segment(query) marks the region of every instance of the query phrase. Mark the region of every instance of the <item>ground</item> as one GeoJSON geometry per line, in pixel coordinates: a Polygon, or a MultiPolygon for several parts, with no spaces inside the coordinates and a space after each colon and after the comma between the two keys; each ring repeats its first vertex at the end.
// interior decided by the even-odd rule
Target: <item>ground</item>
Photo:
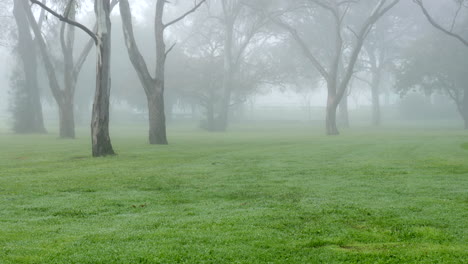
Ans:
{"type": "Polygon", "coordinates": [[[22,135],[0,134],[0,263],[269,263],[464,263],[468,257],[468,146],[468,133],[454,129],[408,129],[350,130],[337,137],[326,137],[321,130],[299,124],[259,127],[235,126],[226,134],[211,134],[193,129],[171,128],[169,146],[151,146],[146,144],[145,130],[137,127],[132,129],[114,128],[112,135],[117,157],[90,158],[90,142],[87,131],[80,131],[78,140],[59,140],[56,134],[42,135],[22,135]]]}

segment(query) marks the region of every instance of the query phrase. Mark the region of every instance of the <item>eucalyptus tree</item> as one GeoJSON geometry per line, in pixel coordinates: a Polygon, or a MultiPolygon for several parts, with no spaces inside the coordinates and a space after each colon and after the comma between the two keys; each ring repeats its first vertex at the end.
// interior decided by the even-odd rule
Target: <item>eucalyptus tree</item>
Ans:
{"type": "Polygon", "coordinates": [[[170,26],[174,25],[198,9],[207,0],[202,0],[195,2],[193,7],[178,17],[168,22],[164,22],[163,18],[167,1],[163,0],[157,0],[154,21],[154,33],[156,48],[156,67],[154,77],[150,74],[147,64],[138,47],[133,33],[132,14],[128,0],[120,0],[120,9],[122,20],[122,24],[127,48],[130,59],[137,73],[146,95],[148,104],[149,122],[149,144],[159,144],[164,145],[168,144],[166,132],[166,122],[164,102],[165,80],[165,66],[168,53],[174,48],[174,44],[167,49],[164,35],[166,31],[170,26]]]}
{"type": "MultiPolygon", "coordinates": [[[[96,47],[97,55],[96,78],[96,88],[94,100],[91,127],[92,151],[92,156],[97,157],[111,155],[115,154],[111,142],[109,134],[109,101],[111,85],[110,74],[111,60],[111,23],[110,16],[112,3],[111,0],[94,0],[94,7],[96,18],[96,34],[92,30],[72,19],[68,16],[67,11],[64,15],[60,15],[45,4],[36,0],[29,0],[33,3],[38,5],[49,13],[58,18],[63,22],[79,28],[88,34],[92,39],[96,47]]],[[[74,0],[70,0],[72,3],[74,0]]]]}
{"type": "Polygon", "coordinates": [[[24,133],[42,133],[46,132],[44,125],[40,95],[38,84],[38,74],[37,51],[34,44],[34,39],[31,33],[27,16],[27,12],[30,8],[27,4],[27,0],[15,0],[13,3],[13,14],[16,24],[18,41],[14,50],[20,59],[20,64],[15,75],[12,76],[13,92],[13,103],[12,107],[14,122],[13,128],[15,132],[24,133]]]}
{"type": "Polygon", "coordinates": [[[293,1],[300,4],[288,10],[280,10],[279,15],[273,16],[274,22],[287,31],[298,44],[308,59],[326,82],[328,95],[326,113],[326,133],[329,135],[339,135],[336,118],[338,105],[345,94],[349,83],[354,73],[354,69],[366,38],[372,30],[376,22],[397,4],[400,0],[386,0],[372,1],[372,10],[368,11],[370,1],[345,1],[333,0],[329,1],[313,0],[306,1],[293,1]],[[296,24],[305,24],[312,28],[316,27],[318,23],[314,19],[318,14],[322,14],[324,10],[331,21],[334,42],[325,49],[318,49],[309,44],[303,34],[296,29],[296,24]],[[359,25],[354,27],[348,23],[349,15],[359,12],[363,22],[359,25]],[[354,36],[354,41],[346,41],[345,34],[351,34],[354,36]],[[329,59],[325,62],[321,59],[323,53],[329,53],[329,59]],[[303,16],[294,16],[294,12],[298,12],[299,9],[303,16]]]}
{"type": "MultiPolygon", "coordinates": [[[[57,103],[59,111],[59,132],[61,138],[75,138],[74,98],[78,78],[82,68],[94,44],[92,37],[83,48],[77,60],[74,60],[75,28],[76,27],[63,22],[60,26],[59,40],[62,57],[61,59],[62,63],[59,67],[63,67],[63,69],[58,69],[54,67],[53,56],[51,52],[53,44],[46,41],[40,29],[39,22],[35,19],[34,15],[30,9],[28,9],[28,19],[35,36],[38,47],[42,56],[49,82],[50,89],[54,98],[57,103]],[[59,85],[59,80],[57,76],[59,72],[63,72],[63,84],[59,85]]],[[[66,3],[63,16],[71,20],[75,20],[78,2],[73,0],[66,3]]],[[[111,8],[118,2],[113,1],[111,8]]]]}

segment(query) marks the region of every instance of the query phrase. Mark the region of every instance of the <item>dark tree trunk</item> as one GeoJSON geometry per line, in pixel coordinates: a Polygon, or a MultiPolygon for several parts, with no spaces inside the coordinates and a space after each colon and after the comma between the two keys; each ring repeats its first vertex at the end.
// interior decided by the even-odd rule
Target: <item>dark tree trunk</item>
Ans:
{"type": "Polygon", "coordinates": [[[348,96],[346,92],[340,102],[339,107],[339,123],[342,128],[349,128],[350,126],[349,115],[348,100],[348,96]]]}
{"type": "Polygon", "coordinates": [[[115,154],[111,144],[109,133],[109,101],[111,84],[110,75],[111,40],[110,4],[109,0],[95,1],[95,10],[98,23],[97,24],[97,36],[98,40],[97,47],[97,64],[96,87],[93,109],[91,126],[92,144],[92,153],[94,157],[106,156],[115,154]]]}
{"type": "Polygon", "coordinates": [[[44,124],[37,77],[37,56],[33,38],[31,34],[26,11],[23,7],[28,6],[25,0],[15,0],[13,13],[16,21],[18,32],[18,51],[21,61],[24,74],[24,93],[20,95],[27,98],[23,101],[28,105],[20,106],[24,114],[18,116],[19,120],[15,120],[19,129],[17,132],[26,133],[44,133],[46,132],[44,124]]]}
{"type": "Polygon", "coordinates": [[[149,140],[150,144],[167,145],[168,143],[166,133],[166,124],[164,108],[164,97],[163,93],[159,92],[154,92],[153,94],[149,95],[148,99],[149,121],[149,140]]]}

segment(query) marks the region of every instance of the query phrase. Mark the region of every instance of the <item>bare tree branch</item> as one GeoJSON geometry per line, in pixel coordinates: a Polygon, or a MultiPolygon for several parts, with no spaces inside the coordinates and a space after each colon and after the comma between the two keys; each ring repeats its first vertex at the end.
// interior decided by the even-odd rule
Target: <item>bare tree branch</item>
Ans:
{"type": "Polygon", "coordinates": [[[423,0],[413,0],[421,9],[423,13],[431,25],[435,27],[435,28],[452,37],[457,39],[461,42],[466,46],[468,46],[468,40],[465,39],[461,36],[455,33],[454,33],[450,30],[446,29],[435,21],[433,17],[429,14],[429,12],[424,5],[423,0]]]}
{"type": "Polygon", "coordinates": [[[94,33],[88,28],[82,24],[79,23],[75,21],[69,19],[61,15],[54,11],[46,5],[36,0],[30,0],[31,3],[38,5],[49,13],[56,17],[61,21],[77,27],[81,29],[85,32],[93,39],[97,45],[98,41],[96,34],[94,33]]]}
{"type": "Polygon", "coordinates": [[[169,22],[164,25],[164,28],[166,28],[178,22],[186,17],[190,14],[196,11],[206,0],[202,0],[198,3],[195,2],[195,4],[193,8],[189,10],[179,17],[169,22]]]}

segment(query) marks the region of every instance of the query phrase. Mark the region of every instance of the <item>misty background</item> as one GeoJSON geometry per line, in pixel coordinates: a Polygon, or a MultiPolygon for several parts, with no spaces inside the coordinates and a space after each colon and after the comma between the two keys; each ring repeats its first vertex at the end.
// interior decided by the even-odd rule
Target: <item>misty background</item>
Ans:
{"type": "MultiPolygon", "coordinates": [[[[356,65],[355,73],[348,86],[347,101],[350,126],[372,126],[373,103],[371,87],[372,75],[369,62],[369,49],[375,49],[377,54],[385,49],[387,61],[378,61],[385,66],[381,68],[378,99],[380,103],[381,122],[374,126],[427,124],[435,126],[446,125],[459,128],[463,123],[456,105],[438,82],[424,83],[441,71],[437,67],[450,68],[439,56],[468,58],[466,48],[456,40],[446,36],[429,24],[419,8],[411,1],[402,1],[378,21],[367,38],[356,65]],[[440,65],[418,71],[422,64],[440,65]],[[435,75],[424,75],[432,70],[435,75]],[[434,57],[433,50],[440,54],[434,57]]],[[[320,127],[325,118],[327,99],[327,88],[322,78],[287,32],[273,23],[267,22],[255,33],[241,57],[242,61],[229,108],[230,123],[261,121],[288,121],[307,122],[320,127]]],[[[166,61],[166,74],[165,105],[167,124],[189,122],[191,126],[209,130],[206,126],[210,97],[214,97],[214,107],[218,104],[223,78],[223,24],[215,17],[220,15],[220,7],[208,1],[201,8],[167,31],[165,35],[167,46],[175,44],[166,61]]],[[[112,10],[111,115],[111,124],[136,124],[147,125],[148,113],[144,91],[127,53],[119,9],[112,10]]],[[[13,131],[14,86],[12,81],[14,68],[18,61],[15,49],[17,38],[15,23],[12,14],[12,1],[2,1],[2,26],[2,39],[0,51],[0,128],[4,133],[13,131]]],[[[155,54],[153,28],[155,1],[131,1],[131,6],[136,40],[151,72],[155,70],[155,54]]],[[[325,11],[315,8],[317,17],[325,19],[308,21],[300,10],[287,12],[287,16],[325,61],[333,36],[329,34],[333,26],[325,11]]],[[[87,127],[90,121],[95,84],[96,60],[95,53],[91,51],[79,76],[75,96],[75,120],[78,127],[87,127]]],[[[456,22],[451,20],[457,10],[457,1],[424,1],[435,18],[443,25],[452,26],[457,33],[466,36],[468,32],[466,7],[458,11],[456,22]]],[[[52,133],[56,133],[58,124],[58,109],[51,93],[44,66],[38,54],[38,84],[46,129],[52,133]]],[[[247,30],[251,23],[255,23],[252,12],[259,16],[272,10],[284,10],[302,1],[271,1],[262,12],[249,7],[247,2],[244,7],[246,13],[240,15],[241,21],[234,25],[239,31],[247,30]]],[[[42,31],[49,44],[56,61],[57,71],[61,72],[58,40],[59,22],[49,14],[42,31]]],[[[169,21],[193,6],[193,1],[171,1],[164,12],[164,20],[169,21]]],[[[92,3],[82,0],[75,19],[91,28],[95,20],[92,3]]],[[[347,12],[349,28],[359,24],[360,15],[368,12],[365,1],[347,12]]],[[[90,37],[76,29],[75,57],[90,37]]],[[[466,63],[461,62],[453,67],[461,71],[459,76],[468,75],[466,63]]],[[[58,0],[53,10],[64,9],[58,0]]],[[[34,15],[39,16],[40,8],[33,6],[34,15]]],[[[346,34],[352,44],[353,33],[349,30],[346,34]]],[[[465,80],[461,76],[458,82],[467,87],[465,80]]],[[[338,114],[338,125],[345,127],[338,114]]],[[[241,41],[245,36],[239,33],[238,37],[241,41]]]]}

